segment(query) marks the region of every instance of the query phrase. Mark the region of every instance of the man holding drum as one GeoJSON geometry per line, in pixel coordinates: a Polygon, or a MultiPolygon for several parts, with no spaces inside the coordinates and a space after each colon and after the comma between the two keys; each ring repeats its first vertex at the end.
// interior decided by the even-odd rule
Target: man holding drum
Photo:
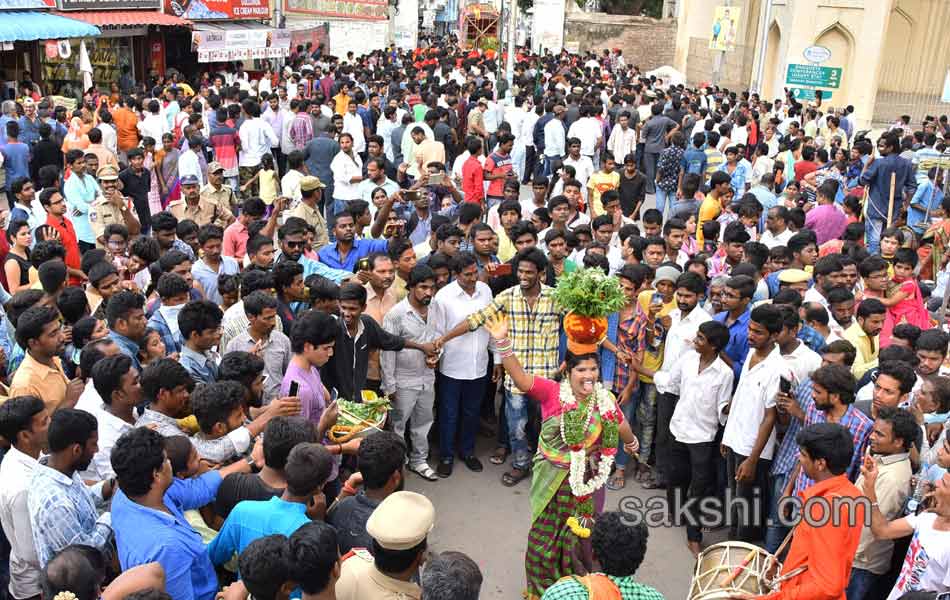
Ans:
{"type": "MultiPolygon", "coordinates": [[[[800,465],[807,476],[815,482],[801,493],[803,504],[802,519],[795,528],[789,551],[778,578],[779,590],[761,598],[769,600],[800,599],[804,600],[837,599],[843,598],[866,515],[867,501],[857,487],[848,480],[846,473],[854,450],[849,429],[837,424],[825,422],[810,425],[799,432],[796,438],[800,448],[800,465]]],[[[733,594],[732,598],[746,599],[758,597],[746,594],[733,594]]]]}

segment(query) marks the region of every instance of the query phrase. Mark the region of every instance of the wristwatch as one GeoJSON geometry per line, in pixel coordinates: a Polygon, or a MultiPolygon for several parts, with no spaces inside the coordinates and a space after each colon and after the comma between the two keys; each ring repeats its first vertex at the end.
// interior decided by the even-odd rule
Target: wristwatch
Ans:
{"type": "Polygon", "coordinates": [[[249,465],[251,469],[255,471],[259,469],[253,457],[249,455],[246,459],[247,464],[249,465]]]}

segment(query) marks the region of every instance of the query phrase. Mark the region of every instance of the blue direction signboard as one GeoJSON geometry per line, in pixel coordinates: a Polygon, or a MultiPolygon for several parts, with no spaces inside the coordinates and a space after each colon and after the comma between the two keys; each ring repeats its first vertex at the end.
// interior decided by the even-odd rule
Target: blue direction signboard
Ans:
{"type": "MultiPolygon", "coordinates": [[[[814,101],[816,97],[814,89],[794,87],[789,89],[796,100],[808,102],[809,101],[814,101]]],[[[831,99],[832,95],[832,91],[828,90],[822,90],[822,97],[823,101],[827,101],[831,99]]]]}
{"type": "Polygon", "coordinates": [[[788,65],[786,80],[786,84],[790,86],[800,86],[812,88],[831,88],[835,89],[839,88],[843,69],[835,67],[826,67],[814,65],[796,64],[793,63],[788,65]]]}

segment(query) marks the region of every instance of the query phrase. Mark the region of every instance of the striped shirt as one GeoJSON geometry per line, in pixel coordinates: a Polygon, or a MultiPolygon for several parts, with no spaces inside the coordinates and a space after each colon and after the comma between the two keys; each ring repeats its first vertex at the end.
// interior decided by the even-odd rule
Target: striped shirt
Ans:
{"type": "MultiPolygon", "coordinates": [[[[873,421],[853,405],[848,405],[845,413],[838,423],[848,429],[852,436],[853,442],[853,452],[851,462],[846,472],[849,480],[854,481],[858,476],[864,453],[868,445],[870,432],[873,427],[873,421]]],[[[807,427],[815,423],[827,422],[827,415],[816,407],[813,399],[809,399],[805,407],[805,419],[802,427],[807,427]]],[[[793,493],[797,496],[816,482],[806,476],[804,470],[800,470],[793,493]]]]}

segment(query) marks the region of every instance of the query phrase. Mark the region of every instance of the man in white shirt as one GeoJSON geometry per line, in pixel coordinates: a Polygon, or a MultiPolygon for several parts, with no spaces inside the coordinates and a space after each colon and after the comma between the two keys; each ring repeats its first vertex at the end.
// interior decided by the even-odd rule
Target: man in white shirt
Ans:
{"type": "Polygon", "coordinates": [[[206,180],[201,168],[201,162],[197,153],[200,149],[201,139],[197,136],[193,136],[189,142],[189,146],[187,150],[181,153],[178,164],[178,169],[179,177],[182,179],[187,176],[193,176],[197,178],[200,186],[204,186],[206,180]]]}
{"type": "Polygon", "coordinates": [[[564,156],[566,152],[566,134],[564,126],[564,121],[566,114],[566,108],[562,105],[555,105],[554,110],[554,118],[548,121],[543,128],[544,138],[544,157],[545,161],[544,168],[544,175],[549,176],[552,174],[552,163],[564,156]]]}
{"type": "MultiPolygon", "coordinates": [[[[112,115],[107,111],[103,111],[100,117],[101,121],[97,127],[102,134],[101,144],[106,148],[114,155],[118,156],[117,143],[117,133],[113,121],[112,115]]],[[[160,140],[156,140],[156,144],[160,143],[160,140]]]]}
{"type": "Polygon", "coordinates": [[[161,105],[158,100],[154,99],[147,104],[147,111],[143,120],[138,123],[137,127],[142,137],[150,137],[154,139],[157,145],[162,144],[162,135],[169,132],[167,120],[161,112],[161,105]]]}
{"type": "Polygon", "coordinates": [[[622,162],[627,155],[635,153],[637,142],[637,134],[635,129],[629,126],[630,116],[630,111],[624,110],[619,113],[616,126],[611,130],[611,134],[607,143],[607,148],[613,155],[618,162],[622,162]]]}
{"type": "Polygon", "coordinates": [[[785,246],[794,234],[787,226],[788,210],[785,206],[778,205],[769,208],[766,214],[766,228],[760,238],[760,243],[766,245],[770,250],[777,246],[785,246]]]}
{"type": "Polygon", "coordinates": [[[357,104],[355,100],[350,100],[348,106],[347,112],[343,115],[343,132],[353,135],[353,148],[355,153],[360,154],[364,154],[366,147],[366,142],[363,121],[357,112],[357,104]]]}
{"type": "MultiPolygon", "coordinates": [[[[718,429],[726,420],[725,410],[732,396],[733,370],[718,356],[729,341],[729,329],[721,323],[711,320],[698,325],[694,339],[678,357],[671,369],[658,371],[653,379],[658,388],[678,388],[679,394],[669,425],[669,432],[673,439],[670,452],[668,474],[668,497],[674,499],[676,492],[680,489],[680,498],[698,503],[715,493],[717,455],[719,451],[715,439],[718,429]]],[[[698,525],[687,524],[687,539],[690,550],[696,555],[702,550],[702,531],[698,525]]],[[[700,308],[690,312],[706,312],[700,308]]]]}
{"type": "Polygon", "coordinates": [[[341,149],[332,160],[330,166],[334,179],[334,199],[343,202],[360,198],[358,186],[363,179],[362,174],[362,162],[359,156],[353,149],[353,136],[348,133],[342,133],[338,140],[341,149]]]}
{"type": "Polygon", "coordinates": [[[681,390],[677,382],[666,383],[665,379],[675,368],[683,356],[691,351],[700,325],[713,319],[710,314],[698,307],[699,302],[705,293],[705,282],[702,277],[694,273],[688,272],[677,277],[675,295],[677,308],[673,309],[667,317],[661,317],[661,322],[668,319],[668,331],[664,345],[662,366],[657,374],[666,372],[666,376],[654,380],[659,396],[657,403],[656,456],[658,481],[668,482],[670,478],[672,459],[672,442],[670,424],[681,390]]]}
{"type": "Polygon", "coordinates": [[[97,417],[98,429],[98,449],[87,469],[80,474],[84,481],[104,481],[115,477],[110,458],[112,449],[120,436],[134,427],[135,418],[133,410],[141,399],[141,389],[138,370],[133,366],[130,358],[122,353],[99,360],[92,368],[92,378],[97,392],[104,401],[93,414],[97,417]]]}
{"type": "Polygon", "coordinates": [[[391,162],[395,161],[395,156],[392,146],[392,132],[400,125],[396,118],[396,108],[393,106],[385,106],[382,117],[378,120],[376,133],[383,138],[384,144],[384,152],[388,160],[391,162]]]}
{"type": "Polygon", "coordinates": [[[767,481],[775,446],[776,395],[781,377],[791,378],[790,372],[775,340],[782,330],[782,313],[775,305],[761,305],[751,312],[748,328],[749,352],[744,362],[729,411],[722,442],[726,450],[727,477],[734,499],[745,499],[745,505],[753,508],[749,510],[739,510],[738,503],[734,505],[729,538],[747,541],[761,539],[762,515],[751,514],[755,509],[753,500],[757,495],[760,499],[767,488],[767,481]]]}
{"type": "Polygon", "coordinates": [[[28,505],[28,494],[41,451],[46,447],[50,415],[42,400],[33,396],[22,396],[8,400],[0,406],[0,434],[12,444],[0,464],[0,476],[4,484],[0,488],[0,523],[11,547],[9,561],[10,581],[8,590],[11,597],[20,599],[40,597],[42,590],[42,573],[34,545],[28,505]]]}
{"type": "MultiPolygon", "coordinates": [[[[260,104],[249,98],[242,103],[242,110],[245,115],[245,119],[239,130],[239,135],[241,147],[239,155],[239,163],[240,185],[244,185],[255,175],[260,168],[262,157],[270,152],[272,147],[279,145],[279,141],[270,124],[260,118],[261,112],[260,104]]],[[[256,181],[250,190],[250,195],[257,195],[259,187],[256,181]]]]}
{"type": "Polygon", "coordinates": [[[580,106],[580,113],[581,117],[571,125],[567,133],[567,138],[575,138],[580,140],[580,154],[590,159],[592,163],[592,167],[602,140],[602,123],[592,116],[593,110],[590,106],[580,106]]]}
{"type": "MultiPolygon", "coordinates": [[[[451,475],[456,454],[460,455],[468,468],[477,472],[482,470],[482,464],[475,456],[475,439],[479,425],[480,409],[487,383],[488,353],[491,337],[483,327],[445,342],[438,372],[438,387],[440,414],[440,459],[436,472],[443,478],[451,475]]],[[[429,317],[432,328],[440,335],[444,335],[469,316],[492,303],[492,294],[487,284],[479,281],[477,260],[472,253],[463,252],[455,255],[450,263],[455,280],[437,293],[430,306],[429,317]]],[[[493,381],[498,381],[500,361],[496,353],[493,381]]]]}
{"type": "Polygon", "coordinates": [[[818,368],[822,365],[822,357],[811,349],[803,342],[797,338],[801,325],[801,320],[797,309],[790,305],[776,305],[782,313],[783,325],[782,331],[775,338],[787,366],[793,377],[793,386],[805,381],[818,368]]]}
{"type": "Polygon", "coordinates": [[[563,160],[561,164],[574,167],[575,171],[575,178],[581,185],[581,193],[586,202],[587,194],[587,182],[595,170],[593,163],[590,157],[582,154],[582,143],[576,138],[570,136],[567,140],[567,155],[563,160]]]}
{"type": "Polygon", "coordinates": [[[281,179],[280,184],[280,188],[282,195],[289,198],[293,201],[299,201],[302,197],[300,186],[301,179],[305,176],[303,172],[304,164],[304,157],[302,151],[294,150],[287,155],[287,165],[288,169],[281,179]]]}

